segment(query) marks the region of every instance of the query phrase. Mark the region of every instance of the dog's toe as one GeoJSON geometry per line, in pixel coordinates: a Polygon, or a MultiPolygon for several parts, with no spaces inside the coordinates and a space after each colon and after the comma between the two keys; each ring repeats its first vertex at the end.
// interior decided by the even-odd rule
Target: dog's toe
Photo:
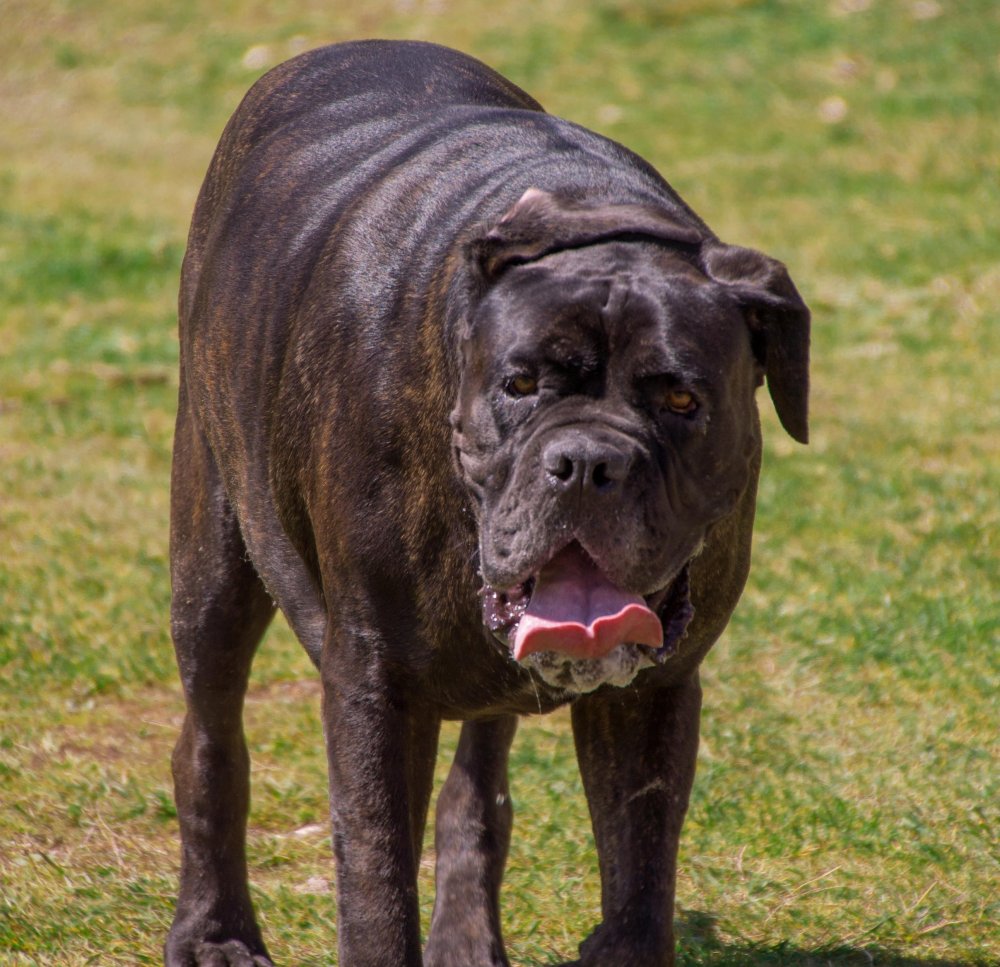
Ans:
{"type": "Polygon", "coordinates": [[[244,943],[234,940],[221,943],[210,943],[204,942],[199,945],[195,953],[195,964],[199,967],[274,967],[273,961],[265,955],[253,953],[244,943]]]}

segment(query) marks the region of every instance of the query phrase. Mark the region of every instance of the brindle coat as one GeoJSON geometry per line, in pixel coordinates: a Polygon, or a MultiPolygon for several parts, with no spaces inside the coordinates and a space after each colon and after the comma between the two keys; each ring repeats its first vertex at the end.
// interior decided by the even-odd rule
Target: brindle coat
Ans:
{"type": "Polygon", "coordinates": [[[476,61],[431,44],[368,42],[324,48],[279,66],[254,86],[226,128],[199,197],[183,269],[181,296],[181,380],[172,483],[172,629],[188,710],[173,762],[182,840],[181,892],[165,953],[169,966],[270,964],[249,896],[244,848],[250,772],[240,716],[254,650],[278,606],[321,673],[338,891],[340,964],[346,967],[505,965],[498,896],[512,823],[506,764],[518,717],[571,703],[574,734],[600,860],[603,922],[581,946],[579,963],[588,967],[671,964],[676,849],[695,769],[700,698],[697,666],[728,621],[747,576],[761,442],[753,394],[765,376],[781,420],[795,438],[806,434],[808,312],[779,262],[720,242],[647,163],[615,143],[544,113],[530,97],[476,61]],[[596,687],[612,673],[600,662],[557,668],[513,660],[483,625],[482,590],[522,582],[571,537],[619,584],[658,603],[689,574],[694,617],[672,655],[644,661],[628,688],[596,687]],[[416,884],[440,722],[463,719],[460,744],[436,811],[437,894],[429,937],[422,954],[416,884]],[[544,463],[552,447],[604,469],[566,497],[544,463]],[[680,382],[697,389],[699,411],[682,417],[662,409],[664,387],[680,382]],[[539,384],[530,401],[509,393],[510,375],[528,366],[539,384]]]}

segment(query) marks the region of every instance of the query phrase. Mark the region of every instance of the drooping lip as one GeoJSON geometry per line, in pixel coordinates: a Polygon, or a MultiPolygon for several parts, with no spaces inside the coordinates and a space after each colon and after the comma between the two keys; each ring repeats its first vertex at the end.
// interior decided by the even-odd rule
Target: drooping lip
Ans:
{"type": "MultiPolygon", "coordinates": [[[[660,664],[676,652],[695,612],[690,597],[689,573],[690,564],[688,560],[666,587],[641,599],[659,620],[662,626],[662,643],[657,649],[645,644],[628,642],[627,638],[622,644],[633,644],[660,664]]],[[[514,654],[519,627],[532,602],[532,598],[543,567],[520,584],[505,590],[499,590],[487,584],[482,591],[482,614],[484,624],[504,647],[514,654]]]]}

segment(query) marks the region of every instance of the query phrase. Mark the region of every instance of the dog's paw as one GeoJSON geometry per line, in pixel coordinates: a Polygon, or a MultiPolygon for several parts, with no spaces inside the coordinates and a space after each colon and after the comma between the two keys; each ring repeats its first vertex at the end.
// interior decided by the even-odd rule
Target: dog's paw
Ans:
{"type": "Polygon", "coordinates": [[[646,940],[637,932],[634,926],[618,929],[606,923],[596,928],[593,932],[579,947],[579,959],[561,963],[556,967],[675,967],[675,956],[672,942],[664,943],[646,940]]]}
{"type": "Polygon", "coordinates": [[[198,945],[195,952],[195,967],[275,967],[269,956],[259,953],[253,953],[244,943],[234,940],[221,943],[210,943],[204,942],[198,945]]]}
{"type": "Polygon", "coordinates": [[[236,940],[221,942],[199,942],[183,950],[176,946],[168,947],[166,959],[166,967],[275,967],[273,961],[264,953],[254,952],[243,942],[236,940]]]}

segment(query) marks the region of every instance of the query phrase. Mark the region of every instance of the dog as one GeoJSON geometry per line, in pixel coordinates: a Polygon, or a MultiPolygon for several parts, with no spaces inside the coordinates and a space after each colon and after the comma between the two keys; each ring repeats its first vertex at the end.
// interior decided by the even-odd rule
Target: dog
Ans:
{"type": "Polygon", "coordinates": [[[674,963],[673,912],[678,841],[695,771],[700,706],[699,663],[727,624],[747,577],[762,442],[754,393],[765,381],[782,426],[801,443],[807,436],[809,312],[781,263],[755,251],[722,243],[649,164],[617,143],[547,113],[527,94],[472,57],[428,43],[370,41],[335,45],[296,57],[258,80],[228,123],[199,195],[183,264],[180,297],[180,387],[171,486],[171,628],[188,712],[172,759],[182,847],[179,897],[164,956],[169,967],[271,964],[250,899],[244,853],[250,770],[240,714],[255,648],[279,607],[321,675],[337,887],[339,963],[344,967],[506,965],[498,896],[513,825],[506,764],[518,718],[568,704],[599,859],[602,919],[572,963],[589,967],[642,967],[674,963]],[[440,723],[463,721],[455,760],[435,806],[436,898],[426,946],[421,946],[417,885],[440,723]]]}

